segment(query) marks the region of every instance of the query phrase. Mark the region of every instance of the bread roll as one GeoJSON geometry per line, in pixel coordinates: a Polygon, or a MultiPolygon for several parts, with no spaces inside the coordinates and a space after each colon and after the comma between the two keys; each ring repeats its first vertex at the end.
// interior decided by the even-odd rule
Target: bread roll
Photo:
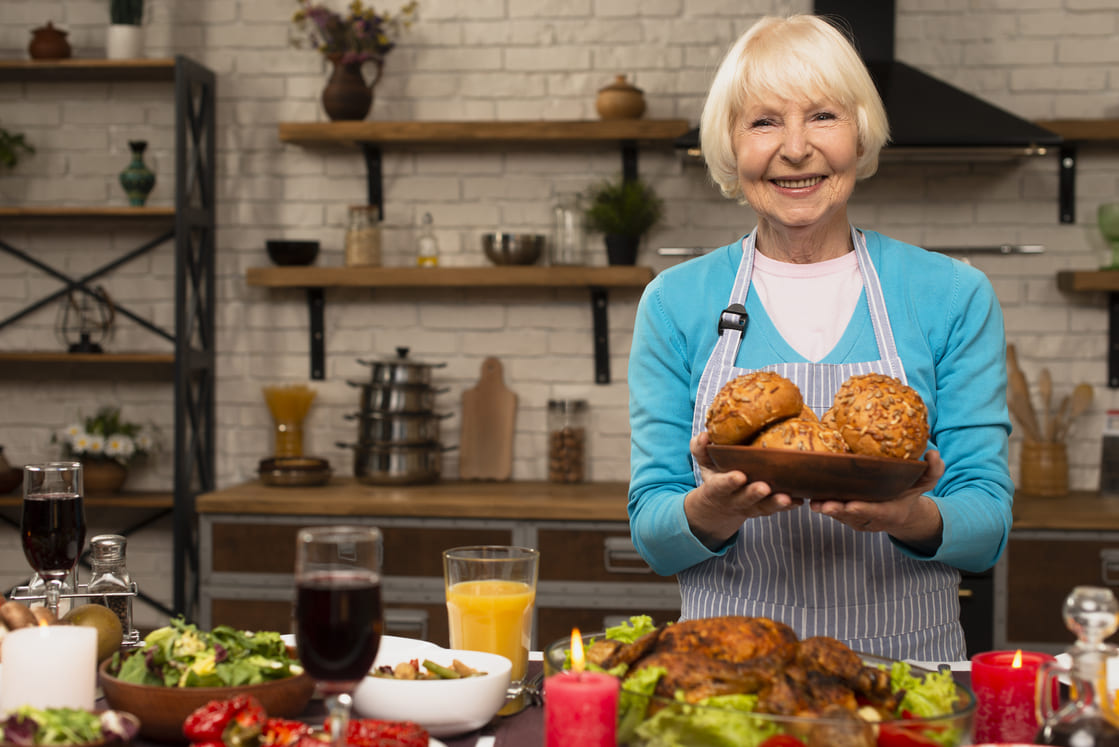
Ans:
{"type": "Polygon", "coordinates": [[[896,379],[882,374],[873,373],[850,377],[838,390],[832,407],[822,420],[832,422],[851,450],[857,454],[915,460],[921,457],[927,446],[929,431],[926,406],[915,390],[896,379]]]}
{"type": "Polygon", "coordinates": [[[753,445],[759,447],[813,452],[840,453],[850,452],[847,444],[839,433],[816,420],[807,420],[798,418],[781,421],[768,427],[754,440],[753,445]]]}
{"type": "Polygon", "coordinates": [[[706,415],[706,426],[712,444],[730,445],[747,443],[765,427],[781,420],[797,416],[805,406],[799,388],[791,381],[775,373],[763,371],[756,371],[728,381],[715,397],[706,415]]]}

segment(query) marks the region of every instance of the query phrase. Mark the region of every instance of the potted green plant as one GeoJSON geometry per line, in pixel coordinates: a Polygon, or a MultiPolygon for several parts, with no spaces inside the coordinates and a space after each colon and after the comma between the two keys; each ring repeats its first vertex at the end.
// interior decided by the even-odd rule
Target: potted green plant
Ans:
{"type": "Polygon", "coordinates": [[[0,164],[8,168],[12,168],[16,166],[22,154],[34,154],[35,148],[27,142],[23,134],[11,132],[0,127],[0,164]]]}
{"type": "Polygon", "coordinates": [[[142,26],[144,5],[143,0],[110,0],[110,20],[106,40],[106,57],[110,59],[133,59],[141,56],[143,44],[142,26]]]}
{"type": "Polygon", "coordinates": [[[638,247],[643,236],[661,223],[664,213],[664,203],[651,186],[640,179],[623,179],[616,181],[604,181],[592,187],[589,191],[585,215],[587,231],[603,234],[609,264],[635,264],[638,247]]]}
{"type": "Polygon", "coordinates": [[[52,437],[52,441],[60,444],[63,458],[82,462],[86,492],[93,494],[112,493],[118,492],[127,478],[128,468],[134,461],[149,454],[156,448],[152,436],[139,424],[123,420],[119,408],[107,406],[99,409],[95,414],[69,426],[52,437]]]}

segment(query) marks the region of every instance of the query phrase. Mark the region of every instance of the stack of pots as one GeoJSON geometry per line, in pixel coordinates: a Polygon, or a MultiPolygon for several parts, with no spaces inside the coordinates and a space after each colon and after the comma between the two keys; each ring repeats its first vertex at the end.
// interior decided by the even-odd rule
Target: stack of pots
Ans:
{"type": "Polygon", "coordinates": [[[447,364],[422,363],[408,358],[408,348],[397,348],[395,357],[381,360],[358,360],[361,364],[371,367],[369,381],[347,381],[350,385],[361,389],[360,411],[345,417],[358,422],[357,444],[338,444],[354,450],[354,475],[362,483],[388,485],[418,484],[436,482],[441,476],[443,446],[440,440],[440,424],[449,414],[438,414],[434,411],[436,395],[441,392],[432,386],[432,370],[447,364]]]}

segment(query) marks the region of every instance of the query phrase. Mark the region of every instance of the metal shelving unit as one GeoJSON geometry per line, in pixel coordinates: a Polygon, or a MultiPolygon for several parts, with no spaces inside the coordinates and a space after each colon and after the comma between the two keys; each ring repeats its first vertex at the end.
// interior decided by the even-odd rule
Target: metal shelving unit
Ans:
{"type": "MultiPolygon", "coordinates": [[[[162,81],[173,83],[175,127],[175,207],[65,206],[7,207],[0,209],[0,230],[14,224],[148,222],[158,226],[154,237],[106,264],[79,277],[71,277],[0,238],[0,250],[59,280],[62,287],[0,321],[0,330],[72,291],[94,296],[92,282],[123,264],[172,242],[175,270],[175,327],[171,332],[120,306],[116,310],[155,335],[173,343],[174,481],[171,512],[173,519],[173,608],[164,612],[194,617],[198,599],[198,550],[195,497],[215,486],[215,378],[214,329],[216,296],[215,261],[216,75],[209,69],[182,55],[171,58],[126,60],[74,59],[51,61],[23,60],[0,61],[0,81],[28,83],[162,81]]],[[[122,370],[151,368],[154,355],[165,365],[167,356],[130,352],[71,357],[67,361],[92,377],[122,370]]],[[[46,351],[5,352],[3,360],[21,365],[21,370],[57,367],[61,353],[46,351]]]]}

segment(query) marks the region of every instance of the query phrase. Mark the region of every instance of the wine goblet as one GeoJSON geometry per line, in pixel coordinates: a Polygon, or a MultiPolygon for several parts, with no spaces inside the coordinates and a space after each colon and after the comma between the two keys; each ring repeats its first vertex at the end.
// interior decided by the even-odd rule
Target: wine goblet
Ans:
{"type": "Polygon", "coordinates": [[[1119,203],[1105,203],[1099,205],[1097,212],[1097,224],[1101,233],[1107,242],[1110,250],[1110,263],[1100,268],[1114,270],[1119,269],[1119,203]]]}
{"type": "Polygon", "coordinates": [[[333,746],[344,746],[352,702],[352,693],[370,670],[378,650],[384,624],[381,596],[382,535],[377,528],[354,526],[325,526],[300,529],[297,535],[295,570],[295,638],[299,657],[304,668],[314,681],[328,708],[328,726],[333,746]]]}
{"type": "Polygon", "coordinates": [[[51,613],[57,616],[64,579],[72,572],[84,547],[86,531],[83,495],[82,464],[78,462],[53,462],[44,464],[32,464],[24,466],[24,487],[21,511],[21,540],[25,556],[31,566],[45,582],[46,604],[51,613]]]}

